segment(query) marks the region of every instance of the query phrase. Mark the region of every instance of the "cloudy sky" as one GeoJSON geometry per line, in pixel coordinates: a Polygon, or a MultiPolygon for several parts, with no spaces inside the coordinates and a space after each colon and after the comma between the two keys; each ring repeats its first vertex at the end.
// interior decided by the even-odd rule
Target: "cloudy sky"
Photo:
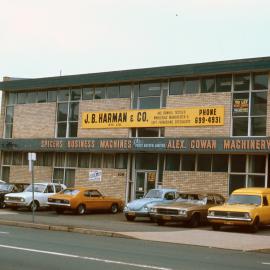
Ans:
{"type": "Polygon", "coordinates": [[[60,72],[64,75],[161,66],[256,57],[270,56],[270,37],[269,33],[270,19],[270,0],[264,0],[42,0],[0,0],[1,13],[0,18],[0,80],[4,76],[34,78],[38,77],[59,76],[60,72]]]}

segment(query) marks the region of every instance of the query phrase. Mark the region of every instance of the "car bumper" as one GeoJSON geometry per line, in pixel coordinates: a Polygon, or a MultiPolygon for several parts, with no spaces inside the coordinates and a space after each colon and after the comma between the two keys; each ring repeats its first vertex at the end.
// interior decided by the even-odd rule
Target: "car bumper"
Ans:
{"type": "Polygon", "coordinates": [[[150,217],[149,212],[145,212],[131,211],[124,211],[124,214],[127,216],[142,217],[150,217]]]}
{"type": "Polygon", "coordinates": [[[26,207],[30,205],[26,202],[12,201],[5,201],[7,200],[4,201],[7,207],[26,207]]]}
{"type": "Polygon", "coordinates": [[[221,217],[207,216],[207,218],[210,223],[224,225],[252,225],[253,221],[253,219],[249,218],[241,218],[225,217],[221,217]]]}
{"type": "Polygon", "coordinates": [[[52,202],[48,202],[48,205],[54,208],[55,208],[70,209],[71,207],[71,205],[70,204],[56,203],[52,202]]]}
{"type": "Polygon", "coordinates": [[[191,218],[188,216],[178,215],[174,215],[158,214],[154,214],[150,213],[150,217],[154,219],[155,220],[172,221],[179,221],[179,222],[183,221],[187,221],[191,218]]]}

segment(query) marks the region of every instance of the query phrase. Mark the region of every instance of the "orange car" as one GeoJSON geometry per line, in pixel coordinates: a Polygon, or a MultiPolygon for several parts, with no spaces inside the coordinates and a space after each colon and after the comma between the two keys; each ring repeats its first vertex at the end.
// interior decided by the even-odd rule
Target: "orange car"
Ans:
{"type": "Polygon", "coordinates": [[[119,211],[123,209],[124,203],[120,198],[103,196],[98,190],[94,189],[81,187],[75,188],[68,188],[64,190],[59,193],[49,197],[48,200],[48,204],[55,209],[58,214],[62,213],[66,210],[71,210],[81,215],[85,214],[89,210],[104,210],[109,211],[113,213],[117,213],[119,211]]]}

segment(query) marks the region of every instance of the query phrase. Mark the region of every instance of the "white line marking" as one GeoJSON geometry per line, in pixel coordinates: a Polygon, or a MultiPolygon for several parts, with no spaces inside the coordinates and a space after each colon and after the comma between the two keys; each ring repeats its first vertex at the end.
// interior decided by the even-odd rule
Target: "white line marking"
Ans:
{"type": "Polygon", "coordinates": [[[87,257],[76,255],[47,251],[43,250],[31,249],[20,247],[5,245],[0,245],[0,247],[5,248],[19,250],[28,251],[37,253],[48,254],[52,255],[68,257],[82,259],[88,260],[101,262],[115,264],[132,266],[140,268],[144,268],[160,270],[173,270],[170,268],[166,268],[155,266],[150,265],[146,265],[131,263],[120,261],[116,261],[98,258],[92,257],[87,257]]]}
{"type": "Polygon", "coordinates": [[[0,234],[9,234],[9,232],[6,232],[0,231],[0,234]]]}
{"type": "Polygon", "coordinates": [[[266,265],[270,265],[270,262],[262,262],[262,264],[266,265]]]}

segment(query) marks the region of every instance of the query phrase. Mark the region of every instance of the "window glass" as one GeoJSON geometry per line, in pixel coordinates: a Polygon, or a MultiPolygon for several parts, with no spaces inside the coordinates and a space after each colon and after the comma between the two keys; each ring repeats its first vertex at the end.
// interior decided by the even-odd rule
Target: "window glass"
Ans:
{"type": "Polygon", "coordinates": [[[37,100],[37,92],[28,92],[27,99],[26,103],[35,103],[37,100]]]}
{"type": "Polygon", "coordinates": [[[19,93],[18,94],[18,104],[25,104],[27,99],[27,93],[25,92],[21,92],[19,93]]]}
{"type": "Polygon", "coordinates": [[[216,92],[229,92],[231,91],[232,81],[232,75],[221,75],[216,77],[216,92]]]}
{"type": "Polygon", "coordinates": [[[187,79],[185,82],[185,93],[189,94],[198,93],[199,91],[199,80],[197,79],[187,79]]]}
{"type": "Polygon", "coordinates": [[[251,136],[266,136],[266,117],[252,117],[251,120],[251,136]]]}
{"type": "Polygon", "coordinates": [[[168,154],[167,153],[166,158],[165,170],[170,171],[179,171],[180,159],[180,155],[178,154],[168,154]]]}
{"type": "Polygon", "coordinates": [[[48,91],[48,102],[55,102],[57,99],[57,91],[55,90],[51,91],[48,91]]]}
{"type": "Polygon", "coordinates": [[[12,165],[12,154],[14,153],[10,152],[4,152],[4,156],[3,163],[5,165],[12,165]]]}
{"type": "Polygon", "coordinates": [[[52,166],[53,164],[53,154],[51,153],[44,152],[43,155],[43,166],[52,166]]]}
{"type": "Polygon", "coordinates": [[[66,160],[66,167],[77,167],[77,153],[67,153],[66,160]]]}
{"type": "Polygon", "coordinates": [[[138,169],[155,170],[157,167],[157,154],[136,154],[135,162],[136,166],[135,165],[136,169],[138,169]]]}
{"type": "Polygon", "coordinates": [[[9,166],[3,166],[2,169],[2,177],[1,179],[6,182],[9,183],[10,168],[9,166]]]}
{"type": "Polygon", "coordinates": [[[22,153],[20,152],[13,152],[13,160],[12,164],[15,165],[22,165],[22,153]]]}
{"type": "Polygon", "coordinates": [[[230,175],[229,182],[229,194],[230,194],[235,190],[240,188],[244,188],[246,186],[245,181],[245,175],[230,175]]]}
{"type": "Polygon", "coordinates": [[[53,182],[58,183],[63,183],[64,181],[64,169],[56,168],[54,168],[53,177],[53,182]]]}
{"type": "Polygon", "coordinates": [[[228,170],[228,155],[218,154],[217,155],[213,155],[212,171],[215,172],[227,172],[228,170]]]}
{"type": "Polygon", "coordinates": [[[118,169],[126,169],[127,167],[128,155],[126,154],[116,154],[115,157],[115,168],[118,169]]]}
{"type": "Polygon", "coordinates": [[[151,109],[160,108],[160,97],[145,97],[143,98],[139,98],[139,109],[151,109]]]}
{"type": "Polygon", "coordinates": [[[267,109],[267,92],[265,91],[263,92],[253,92],[251,96],[251,115],[266,115],[267,109]]]}
{"type": "Polygon", "coordinates": [[[102,156],[102,154],[92,154],[91,157],[91,168],[101,168],[102,156]]]}
{"type": "Polygon", "coordinates": [[[40,91],[38,92],[37,93],[37,102],[39,103],[43,103],[47,102],[47,91],[40,91]]]}
{"type": "Polygon", "coordinates": [[[58,123],[60,121],[67,121],[68,105],[68,103],[59,103],[58,106],[58,112],[57,119],[58,123]]]}
{"type": "Polygon", "coordinates": [[[17,103],[17,93],[8,93],[8,99],[7,97],[8,102],[7,105],[13,105],[17,103]]]}
{"type": "Polygon", "coordinates": [[[12,136],[13,124],[11,123],[9,123],[5,125],[5,138],[12,138],[12,136]]]}
{"type": "Polygon", "coordinates": [[[233,120],[233,136],[247,136],[248,134],[248,117],[237,117],[239,118],[234,117],[233,120]]]}
{"type": "Polygon", "coordinates": [[[58,90],[57,94],[58,98],[58,101],[68,101],[69,99],[69,90],[67,89],[65,90],[58,90]]]}
{"type": "Polygon", "coordinates": [[[90,154],[88,153],[79,153],[78,156],[78,167],[81,168],[89,168],[90,156],[90,154]]]}
{"type": "Polygon", "coordinates": [[[169,94],[172,95],[182,95],[184,92],[184,80],[178,80],[174,81],[170,81],[169,88],[170,86],[169,90],[169,94]]]}
{"type": "Polygon", "coordinates": [[[182,171],[195,171],[195,167],[196,155],[190,154],[185,154],[183,155],[182,156],[182,171]]]}
{"type": "Polygon", "coordinates": [[[119,86],[117,85],[113,86],[108,86],[107,89],[107,98],[119,98],[119,86]]]}
{"type": "Polygon", "coordinates": [[[5,122],[8,123],[12,123],[13,121],[13,116],[14,106],[9,106],[7,107],[6,108],[6,115],[5,122]]]}
{"type": "Polygon", "coordinates": [[[159,128],[138,128],[138,137],[159,137],[159,128]]]}
{"type": "Polygon", "coordinates": [[[248,91],[250,88],[250,75],[248,74],[237,74],[239,75],[234,75],[234,91],[248,91]]]}
{"type": "Polygon", "coordinates": [[[69,122],[69,130],[68,137],[73,137],[71,138],[77,137],[78,126],[78,122],[69,122]]]}
{"type": "Polygon", "coordinates": [[[64,167],[65,165],[65,153],[59,152],[60,153],[55,153],[55,166],[58,167],[64,167]]]}
{"type": "Polygon", "coordinates": [[[82,99],[85,100],[93,100],[94,94],[94,88],[84,88],[83,90],[82,99]]]}
{"type": "Polygon", "coordinates": [[[260,74],[253,74],[253,90],[263,90],[268,89],[268,74],[266,73],[262,73],[260,74]]]}
{"type": "Polygon", "coordinates": [[[76,100],[80,100],[81,98],[81,89],[71,89],[70,92],[70,100],[74,101],[76,100]]]}
{"type": "Polygon", "coordinates": [[[140,83],[139,95],[140,97],[155,96],[160,96],[161,92],[161,86],[159,82],[157,83],[140,83]]]}
{"type": "Polygon", "coordinates": [[[233,95],[233,115],[236,116],[243,116],[248,115],[249,107],[249,93],[238,93],[233,95]]]}
{"type": "Polygon", "coordinates": [[[112,154],[104,154],[103,159],[103,168],[114,168],[114,155],[112,154]]]}
{"type": "Polygon", "coordinates": [[[57,128],[57,137],[66,137],[66,133],[67,123],[65,122],[63,123],[58,123],[57,128]]]}
{"type": "Polygon", "coordinates": [[[133,84],[133,94],[132,107],[133,109],[137,109],[138,107],[138,101],[139,89],[139,85],[135,84],[134,86],[133,84]]]}
{"type": "Polygon", "coordinates": [[[265,167],[266,157],[262,155],[251,155],[253,156],[249,156],[249,173],[265,173],[265,167]]]}
{"type": "Polygon", "coordinates": [[[95,99],[105,99],[106,88],[104,87],[96,87],[95,90],[95,99]]]}
{"type": "Polygon", "coordinates": [[[161,104],[162,102],[161,106],[162,108],[166,108],[167,101],[168,91],[169,90],[163,90],[162,93],[162,99],[161,104]]]}
{"type": "Polygon", "coordinates": [[[265,187],[265,176],[255,175],[249,175],[248,178],[248,187],[265,187]]]}
{"type": "Polygon", "coordinates": [[[246,155],[231,155],[231,172],[245,172],[246,170],[246,155]]]}
{"type": "MultiPolygon", "coordinates": [[[[69,115],[69,120],[72,121],[78,121],[79,105],[79,103],[77,102],[70,102],[69,115]]],[[[66,102],[65,104],[67,104],[66,102]]]]}
{"type": "Polygon", "coordinates": [[[211,171],[211,165],[212,159],[212,155],[204,154],[200,154],[202,155],[198,155],[197,171],[211,171]]]}
{"type": "Polygon", "coordinates": [[[202,78],[201,81],[201,92],[204,93],[215,92],[215,78],[213,77],[205,77],[207,78],[202,78]]]}
{"type": "Polygon", "coordinates": [[[131,85],[120,85],[120,98],[130,98],[131,96],[131,89],[132,89],[131,85]]]}

